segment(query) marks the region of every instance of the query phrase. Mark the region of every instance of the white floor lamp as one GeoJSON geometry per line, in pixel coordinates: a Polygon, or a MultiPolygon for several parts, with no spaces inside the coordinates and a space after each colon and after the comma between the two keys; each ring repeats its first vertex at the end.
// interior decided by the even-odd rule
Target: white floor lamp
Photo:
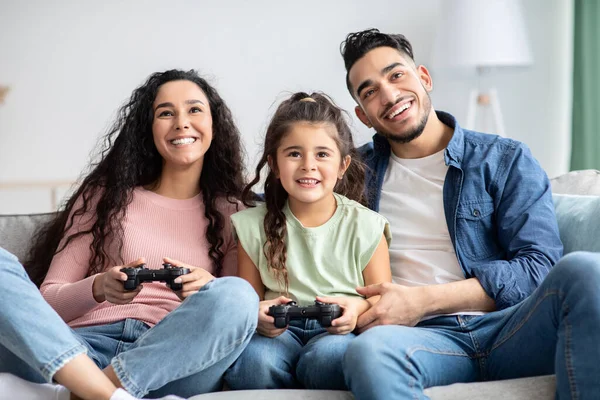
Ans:
{"type": "Polygon", "coordinates": [[[505,132],[503,119],[497,91],[493,84],[491,75],[497,67],[525,66],[532,64],[532,57],[527,38],[519,0],[444,0],[442,4],[441,21],[439,25],[433,55],[435,65],[441,68],[468,68],[477,71],[478,83],[477,88],[472,89],[469,99],[466,124],[466,128],[478,130],[482,122],[489,122],[492,118],[491,130],[486,123],[486,131],[504,136],[505,132]],[[487,85],[482,82],[489,81],[487,85]]]}

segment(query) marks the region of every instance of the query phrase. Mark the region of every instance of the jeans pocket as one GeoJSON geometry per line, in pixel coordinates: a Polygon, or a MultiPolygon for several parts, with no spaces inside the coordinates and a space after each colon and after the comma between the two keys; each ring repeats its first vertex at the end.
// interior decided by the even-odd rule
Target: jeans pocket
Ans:
{"type": "Polygon", "coordinates": [[[495,222],[494,205],[491,200],[485,200],[483,201],[466,201],[461,203],[458,208],[457,217],[457,241],[464,255],[473,260],[480,260],[489,258],[494,256],[502,251],[497,242],[496,226],[495,222]]]}

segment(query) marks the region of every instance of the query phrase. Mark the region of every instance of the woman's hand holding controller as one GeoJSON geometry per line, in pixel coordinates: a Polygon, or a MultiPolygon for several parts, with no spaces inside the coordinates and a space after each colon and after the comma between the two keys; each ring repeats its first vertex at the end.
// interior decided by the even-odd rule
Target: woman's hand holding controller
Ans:
{"type": "Polygon", "coordinates": [[[98,303],[105,301],[115,304],[128,304],[139,294],[143,286],[140,284],[135,290],[124,290],[124,283],[127,279],[127,274],[121,271],[122,268],[133,268],[141,264],[145,263],[145,259],[142,257],[134,261],[122,266],[114,266],[102,273],[97,274],[94,280],[92,289],[94,298],[98,303]]]}
{"type": "Polygon", "coordinates": [[[190,273],[177,277],[174,281],[174,283],[183,283],[182,289],[175,292],[182,301],[186,298],[199,291],[202,287],[215,278],[212,274],[203,268],[193,266],[171,258],[165,257],[164,262],[178,267],[189,268],[190,273]]]}

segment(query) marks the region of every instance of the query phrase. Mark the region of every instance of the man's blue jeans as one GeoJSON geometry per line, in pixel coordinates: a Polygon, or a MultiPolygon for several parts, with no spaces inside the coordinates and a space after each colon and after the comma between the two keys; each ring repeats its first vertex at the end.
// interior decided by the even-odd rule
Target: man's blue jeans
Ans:
{"type": "Polygon", "coordinates": [[[287,331],[274,338],[269,338],[256,333],[240,357],[225,375],[225,380],[229,388],[236,390],[247,389],[285,389],[299,388],[341,390],[346,390],[342,369],[342,359],[349,344],[354,338],[355,334],[337,335],[329,334],[316,320],[290,321],[287,331]]]}
{"type": "Polygon", "coordinates": [[[444,316],[425,321],[414,327],[392,326],[377,326],[360,335],[350,344],[343,363],[346,382],[357,399],[426,399],[424,388],[455,383],[507,379],[557,373],[557,399],[597,399],[600,394],[600,253],[577,252],[569,254],[559,261],[536,291],[524,301],[510,308],[480,316],[444,316]]]}
{"type": "Polygon", "coordinates": [[[235,360],[249,342],[256,329],[258,298],[252,287],[240,278],[221,278],[211,281],[152,328],[140,321],[128,319],[113,324],[71,329],[45,301],[37,288],[29,279],[24,269],[12,254],[0,248],[0,372],[9,372],[32,382],[50,382],[56,372],[77,355],[87,352],[100,368],[112,365],[116,374],[126,390],[136,397],[141,397],[149,393],[154,397],[171,393],[187,397],[200,393],[219,390],[222,384],[222,375],[235,360]]]}

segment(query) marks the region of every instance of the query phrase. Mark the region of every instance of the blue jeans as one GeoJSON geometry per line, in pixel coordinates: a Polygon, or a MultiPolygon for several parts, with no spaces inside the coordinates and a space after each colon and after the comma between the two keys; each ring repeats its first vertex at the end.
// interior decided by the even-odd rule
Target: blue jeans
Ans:
{"type": "Polygon", "coordinates": [[[415,327],[393,326],[379,326],[368,330],[351,343],[343,361],[343,365],[347,383],[357,400],[366,399],[426,399],[424,388],[455,383],[507,379],[557,373],[557,399],[597,399],[600,392],[600,254],[579,252],[570,254],[561,259],[531,296],[515,306],[481,316],[444,316],[425,321],[415,327]]]}
{"type": "Polygon", "coordinates": [[[243,279],[230,277],[213,280],[171,312],[153,328],[139,321],[130,319],[111,324],[70,329],[56,312],[48,305],[15,257],[4,250],[0,249],[0,352],[0,372],[9,372],[32,382],[50,382],[55,373],[76,356],[87,352],[101,369],[111,365],[124,388],[134,396],[141,397],[149,393],[154,397],[169,393],[187,397],[200,393],[218,390],[222,384],[222,375],[235,360],[249,342],[256,328],[258,299],[252,287],[243,279]]]}
{"type": "Polygon", "coordinates": [[[344,335],[331,335],[315,320],[295,320],[290,322],[287,331],[274,338],[269,338],[256,333],[242,354],[234,364],[225,374],[225,380],[229,388],[236,390],[249,389],[305,388],[316,389],[347,390],[342,371],[342,359],[347,348],[355,335],[351,333],[344,335]]]}

